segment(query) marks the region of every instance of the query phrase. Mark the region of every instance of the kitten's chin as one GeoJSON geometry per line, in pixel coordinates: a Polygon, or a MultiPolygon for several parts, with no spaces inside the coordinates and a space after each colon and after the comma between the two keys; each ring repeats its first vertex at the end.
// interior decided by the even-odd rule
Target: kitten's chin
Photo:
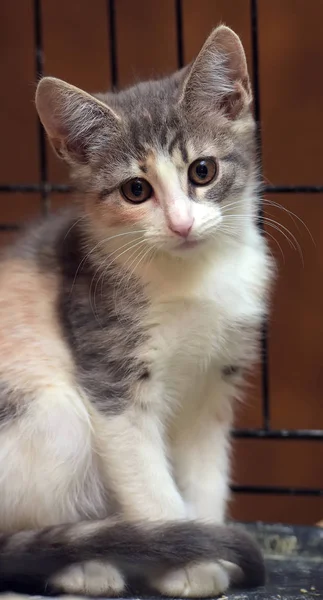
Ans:
{"type": "Polygon", "coordinates": [[[168,249],[168,252],[173,255],[184,258],[199,254],[205,250],[207,245],[207,240],[182,240],[184,241],[173,247],[168,249]]]}

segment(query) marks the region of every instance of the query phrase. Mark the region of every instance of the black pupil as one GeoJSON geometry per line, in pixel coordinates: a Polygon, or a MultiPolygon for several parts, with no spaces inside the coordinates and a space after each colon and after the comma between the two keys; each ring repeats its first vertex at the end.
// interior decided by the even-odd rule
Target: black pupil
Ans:
{"type": "Polygon", "coordinates": [[[143,187],[141,182],[139,181],[135,181],[137,182],[133,182],[131,186],[131,190],[132,194],[136,197],[140,197],[142,195],[143,191],[143,187]]]}
{"type": "Polygon", "coordinates": [[[201,161],[196,167],[196,173],[200,179],[205,179],[208,175],[208,168],[204,161],[201,161]]]}

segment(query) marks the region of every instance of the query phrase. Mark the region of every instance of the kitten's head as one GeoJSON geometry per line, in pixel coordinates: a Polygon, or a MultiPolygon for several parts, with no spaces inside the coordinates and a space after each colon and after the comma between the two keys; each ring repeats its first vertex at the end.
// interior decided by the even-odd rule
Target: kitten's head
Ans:
{"type": "Polygon", "coordinates": [[[161,80],[145,82],[115,94],[92,96],[58,79],[46,77],[39,82],[36,97],[37,110],[51,142],[57,153],[68,162],[77,185],[83,190],[84,207],[94,230],[107,237],[130,231],[140,232],[147,244],[164,252],[186,255],[222,236],[237,235],[246,218],[226,220],[228,215],[242,216],[250,187],[254,184],[254,123],[250,110],[252,98],[244,51],[239,39],[228,27],[220,26],[212,32],[194,62],[172,76],[161,80]]]}

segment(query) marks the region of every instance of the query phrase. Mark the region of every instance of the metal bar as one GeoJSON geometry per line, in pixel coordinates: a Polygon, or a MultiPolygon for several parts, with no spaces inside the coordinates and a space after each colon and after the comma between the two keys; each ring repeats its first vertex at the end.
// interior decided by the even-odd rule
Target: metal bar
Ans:
{"type": "Polygon", "coordinates": [[[177,50],[178,64],[178,68],[181,69],[184,65],[184,56],[183,33],[183,27],[182,4],[182,0],[176,0],[175,9],[176,7],[176,17],[177,39],[177,50]]]}
{"type": "Polygon", "coordinates": [[[258,48],[259,50],[258,37],[258,5],[257,0],[251,0],[251,31],[252,53],[252,71],[253,79],[254,101],[254,112],[257,125],[256,133],[258,149],[261,158],[261,151],[262,145],[260,125],[261,116],[260,107],[260,95],[259,72],[259,55],[258,48]]]}
{"type": "Polygon", "coordinates": [[[108,6],[107,4],[109,19],[109,29],[110,51],[111,79],[112,89],[114,89],[117,87],[118,83],[117,55],[116,40],[116,19],[115,4],[114,0],[108,0],[108,6]]]}
{"type": "Polygon", "coordinates": [[[304,496],[315,496],[313,497],[323,496],[323,489],[290,487],[270,486],[256,486],[232,485],[231,490],[236,493],[252,494],[265,495],[281,495],[304,496]]]}
{"type": "Polygon", "coordinates": [[[269,388],[269,373],[268,340],[268,324],[266,320],[262,325],[261,340],[262,362],[262,406],[263,428],[269,432],[270,426],[270,411],[269,388]]]}
{"type": "Polygon", "coordinates": [[[44,184],[4,184],[0,185],[0,193],[33,193],[42,192],[48,195],[52,192],[65,193],[69,193],[73,191],[73,189],[70,185],[58,184],[42,183],[44,184]]]}
{"type": "MultiPolygon", "coordinates": [[[[47,183],[35,184],[0,184],[0,193],[23,192],[39,192],[45,189],[48,193],[55,192],[62,192],[67,193],[73,190],[72,186],[61,184],[57,184],[46,182],[47,183]]],[[[262,188],[265,193],[294,194],[312,194],[323,193],[323,186],[320,185],[316,186],[265,186],[262,188]]]]}
{"type": "Polygon", "coordinates": [[[20,226],[18,224],[14,224],[14,223],[12,224],[0,224],[0,232],[11,231],[15,231],[19,230],[20,226]]]}
{"type": "MultiPolygon", "coordinates": [[[[42,202],[42,206],[44,214],[48,214],[50,207],[50,203],[49,194],[46,187],[48,177],[47,162],[46,142],[44,130],[40,121],[38,122],[39,159],[40,175],[42,186],[40,190],[42,202]]],[[[42,42],[42,28],[41,5],[41,0],[34,0],[34,20],[35,42],[35,68],[37,81],[42,77],[44,70],[43,43],[42,42]]]]}
{"type": "MultiPolygon", "coordinates": [[[[253,79],[254,101],[254,113],[257,126],[256,131],[256,137],[260,166],[262,161],[262,144],[260,124],[261,119],[260,104],[259,66],[258,22],[258,9],[257,0],[251,0],[250,9],[251,7],[251,28],[253,79]]],[[[268,431],[270,427],[270,411],[269,388],[268,344],[268,326],[267,321],[264,321],[262,327],[261,345],[262,355],[262,406],[263,428],[268,431]]],[[[263,223],[263,208],[261,205],[259,213],[259,226],[263,234],[265,234],[263,223]]]]}
{"type": "Polygon", "coordinates": [[[238,429],[232,431],[232,436],[237,439],[264,439],[287,440],[306,440],[310,441],[319,440],[323,440],[323,430],[276,430],[256,429],[238,429]]]}
{"type": "Polygon", "coordinates": [[[316,185],[295,186],[273,185],[267,185],[262,189],[266,193],[283,193],[281,194],[288,193],[298,194],[317,193],[323,193],[323,185],[319,185],[315,186],[316,185]]]}

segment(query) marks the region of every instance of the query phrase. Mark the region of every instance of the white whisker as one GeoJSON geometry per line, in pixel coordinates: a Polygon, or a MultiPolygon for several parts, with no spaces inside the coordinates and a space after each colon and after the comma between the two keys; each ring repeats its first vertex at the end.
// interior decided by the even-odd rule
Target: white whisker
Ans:
{"type": "MultiPolygon", "coordinates": [[[[144,243],[145,240],[141,239],[134,244],[134,240],[125,244],[107,256],[106,260],[96,270],[92,278],[89,290],[89,299],[90,303],[93,313],[97,318],[96,306],[96,302],[95,300],[97,288],[100,281],[103,277],[103,281],[108,271],[110,266],[123,255],[127,252],[130,252],[134,248],[140,244],[144,243]],[[101,274],[96,282],[93,295],[93,305],[91,299],[92,287],[95,280],[98,271],[104,267],[101,274]],[[105,262],[109,260],[115,253],[116,255],[112,261],[111,261],[105,266],[105,262]],[[128,246],[121,253],[117,254],[123,247],[128,246]]],[[[101,322],[99,326],[102,326],[101,322]]]]}
{"type": "Polygon", "coordinates": [[[71,226],[66,233],[64,237],[64,240],[66,240],[66,239],[73,229],[78,223],[86,218],[86,215],[82,215],[84,216],[79,217],[71,226]]]}
{"type": "Polygon", "coordinates": [[[310,237],[315,247],[317,245],[316,244],[311,232],[305,222],[295,213],[291,211],[282,205],[276,202],[266,198],[263,198],[262,201],[265,204],[271,205],[276,208],[277,208],[287,213],[293,221],[297,228],[297,224],[295,223],[295,219],[301,224],[302,224],[310,237]]]}
{"type": "MultiPolygon", "coordinates": [[[[271,227],[279,232],[286,239],[288,243],[295,251],[297,250],[301,259],[303,267],[304,265],[304,258],[302,250],[300,245],[298,241],[292,232],[287,228],[281,224],[274,220],[264,216],[259,218],[259,222],[271,227]]],[[[244,214],[239,215],[233,215],[227,216],[225,220],[230,222],[230,220],[237,219],[241,222],[248,222],[248,217],[244,214]]]]}
{"type": "Polygon", "coordinates": [[[105,238],[97,243],[83,258],[80,262],[76,271],[74,277],[71,288],[70,293],[71,294],[73,290],[78,274],[80,270],[84,264],[100,245],[104,244],[111,240],[122,236],[129,235],[135,235],[138,233],[144,233],[145,230],[136,230],[129,232],[125,232],[111,236],[105,238]]]}

